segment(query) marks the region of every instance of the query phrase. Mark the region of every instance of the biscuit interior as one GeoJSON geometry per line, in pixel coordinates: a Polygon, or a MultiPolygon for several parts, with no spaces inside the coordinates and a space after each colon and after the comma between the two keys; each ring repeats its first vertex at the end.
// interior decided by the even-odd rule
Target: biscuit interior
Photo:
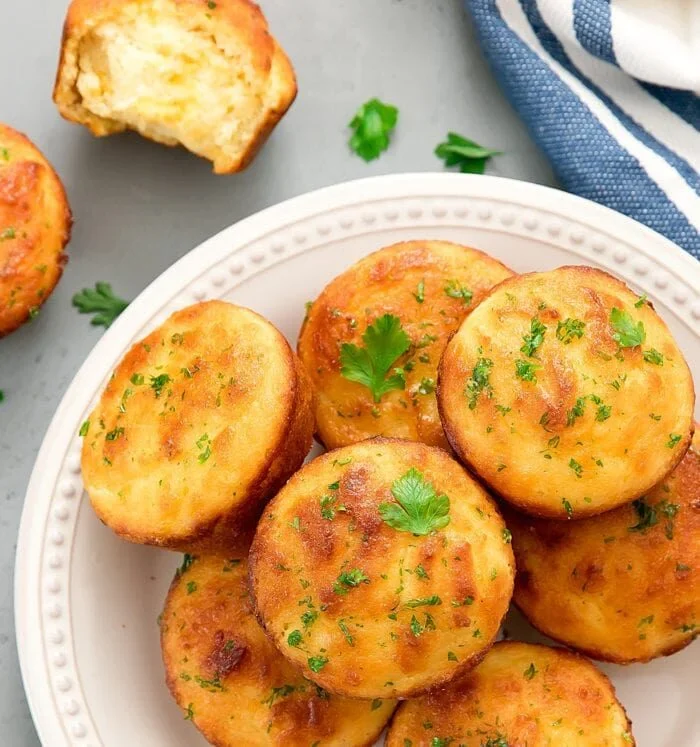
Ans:
{"type": "Polygon", "coordinates": [[[266,22],[257,6],[242,0],[221,0],[214,2],[134,1],[108,4],[107,10],[92,16],[93,8],[69,15],[66,46],[56,92],[57,102],[68,117],[86,123],[97,134],[107,134],[129,128],[165,145],[180,145],[213,162],[217,173],[240,169],[293,99],[297,88],[289,61],[267,30],[266,22]]]}

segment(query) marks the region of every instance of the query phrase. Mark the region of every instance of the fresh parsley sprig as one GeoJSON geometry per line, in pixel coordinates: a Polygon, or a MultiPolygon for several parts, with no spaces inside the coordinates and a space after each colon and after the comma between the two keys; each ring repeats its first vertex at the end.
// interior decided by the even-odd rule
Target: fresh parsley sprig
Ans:
{"type": "Polygon", "coordinates": [[[391,491],[396,503],[380,503],[379,512],[384,522],[394,529],[418,535],[426,535],[443,528],[449,524],[450,501],[447,495],[438,495],[433,485],[424,479],[423,475],[416,468],[411,468],[408,472],[394,482],[391,491]]]}
{"type": "Polygon", "coordinates": [[[77,308],[80,313],[96,315],[91,320],[92,325],[108,328],[114,321],[127,307],[129,303],[114,294],[110,284],[103,282],[97,282],[94,290],[87,288],[74,295],[72,301],[73,306],[77,308]]]}
{"type": "Polygon", "coordinates": [[[402,370],[395,368],[393,373],[388,375],[398,360],[410,347],[410,339],[403,329],[399,318],[386,313],[367,328],[362,336],[364,347],[359,347],[350,343],[343,343],[340,354],[341,375],[347,379],[361,384],[370,389],[375,403],[379,403],[383,394],[396,389],[405,390],[405,378],[402,370]]]}
{"type": "Polygon", "coordinates": [[[444,161],[446,167],[459,166],[461,173],[483,174],[488,160],[495,155],[500,155],[501,152],[484,147],[454,132],[449,132],[445,142],[440,143],[435,150],[435,155],[444,161]]]}
{"type": "Polygon", "coordinates": [[[396,126],[398,119],[398,108],[381,102],[378,98],[373,98],[362,105],[349,125],[355,131],[349,142],[351,150],[368,162],[379,157],[389,146],[391,134],[396,126]]]}
{"type": "Polygon", "coordinates": [[[635,322],[629,313],[614,306],[611,311],[610,316],[610,322],[614,331],[612,337],[622,348],[635,347],[643,344],[646,338],[646,333],[642,321],[635,322]]]}

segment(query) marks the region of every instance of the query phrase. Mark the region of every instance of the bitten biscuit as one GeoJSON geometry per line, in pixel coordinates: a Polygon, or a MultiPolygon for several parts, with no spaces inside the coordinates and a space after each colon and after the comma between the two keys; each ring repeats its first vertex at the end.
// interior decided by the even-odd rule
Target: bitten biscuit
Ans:
{"type": "Polygon", "coordinates": [[[168,687],[185,714],[211,743],[220,747],[369,747],[379,735],[394,710],[395,701],[352,700],[332,695],[309,681],[276,650],[256,621],[248,595],[246,559],[227,555],[207,555],[186,559],[171,586],[160,621],[162,651],[168,687]]]}
{"type": "Polygon", "coordinates": [[[440,364],[438,398],[442,421],[453,448],[466,463],[502,497],[530,515],[573,520],[601,513],[640,497],[674,469],[689,446],[693,431],[694,388],[690,370],[671,333],[645,297],[638,298],[623,282],[600,270],[577,266],[519,276],[502,282],[468,317],[448,345],[440,364]]]}
{"type": "Polygon", "coordinates": [[[696,432],[693,444],[680,464],[668,478],[634,503],[604,514],[568,524],[557,521],[534,519],[509,511],[505,518],[512,533],[517,570],[514,601],[533,625],[549,636],[596,658],[622,663],[645,661],[680,650],[700,634],[700,435],[696,432]]]}
{"type": "Polygon", "coordinates": [[[608,678],[586,659],[563,649],[517,642],[498,642],[473,672],[446,688],[400,705],[391,724],[386,742],[386,747],[434,747],[448,745],[479,745],[483,747],[633,747],[635,743],[628,718],[608,678]]]}
{"type": "Polygon", "coordinates": [[[409,697],[452,680],[476,665],[494,641],[511,599],[514,569],[510,537],[492,500],[458,463],[440,449],[398,439],[373,439],[328,453],[305,465],[278,494],[262,515],[250,553],[251,588],[260,620],[280,651],[310,679],[333,693],[362,698],[409,697]]]}
{"type": "Polygon", "coordinates": [[[297,89],[293,68],[283,50],[269,33],[267,23],[259,7],[248,0],[73,0],[66,19],[54,95],[60,113],[67,119],[86,126],[99,137],[131,129],[152,140],[171,146],[180,145],[213,162],[215,173],[230,173],[242,170],[249,163],[294,100],[297,89]]]}
{"type": "Polygon", "coordinates": [[[36,315],[58,282],[67,259],[64,249],[70,238],[72,219],[66,195],[60,179],[49,163],[28,138],[7,126],[0,123],[0,338],[8,334],[36,315]]]}
{"type": "Polygon", "coordinates": [[[449,448],[440,422],[435,395],[438,362],[450,336],[493,286],[514,274],[500,262],[475,249],[444,241],[410,241],[384,248],[364,258],[333,280],[310,307],[299,338],[298,352],[318,392],[316,415],[318,436],[328,448],[337,448],[374,436],[395,437],[421,441],[430,445],[449,448]],[[370,369],[358,358],[367,347],[368,329],[385,319],[387,314],[395,319],[396,330],[379,336],[376,353],[370,361],[376,371],[386,356],[384,372],[379,371],[375,381],[382,391],[373,390],[357,378],[357,374],[370,369]]]}
{"type": "Polygon", "coordinates": [[[96,408],[83,425],[82,473],[86,490],[99,517],[118,534],[129,541],[186,550],[230,544],[252,529],[266,501],[302,463],[311,446],[313,425],[312,396],[304,370],[284,338],[272,324],[250,310],[220,300],[193,305],[173,314],[165,323],[131,348],[112,375],[96,408]]]}

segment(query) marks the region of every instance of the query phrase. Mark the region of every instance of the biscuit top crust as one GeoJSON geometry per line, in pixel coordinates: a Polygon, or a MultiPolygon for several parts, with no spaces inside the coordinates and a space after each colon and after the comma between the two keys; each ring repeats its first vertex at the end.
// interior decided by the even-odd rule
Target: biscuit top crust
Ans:
{"type": "Polygon", "coordinates": [[[432,747],[437,744],[476,744],[489,747],[567,745],[582,747],[629,747],[635,743],[631,733],[631,726],[608,678],[586,659],[564,649],[503,640],[495,645],[475,670],[449,687],[403,704],[397,712],[388,735],[387,747],[405,747],[407,741],[414,747],[432,747]]]}
{"type": "Polygon", "coordinates": [[[509,534],[491,499],[446,452],[420,444],[390,439],[374,439],[325,454],[299,470],[268,507],[260,521],[251,552],[251,583],[261,621],[284,655],[303,669],[305,675],[332,691],[359,697],[405,696],[449,680],[475,663],[495,637],[510,600],[514,569],[509,534]]]}
{"type": "Polygon", "coordinates": [[[514,599],[533,623],[545,633],[594,657],[619,662],[643,661],[679,650],[700,633],[700,434],[696,431],[691,447],[671,475],[637,501],[604,514],[565,525],[558,521],[535,519],[508,511],[506,518],[513,535],[513,543],[518,569],[514,599]]]}
{"type": "Polygon", "coordinates": [[[158,544],[161,537],[189,539],[223,514],[246,502],[250,490],[263,480],[284,439],[295,402],[296,383],[293,352],[278,330],[253,311],[221,301],[208,301],[177,311],[161,326],[131,348],[113,373],[97,406],[81,429],[84,439],[82,455],[83,479],[96,512],[115,530],[130,539],[158,544]]]}
{"type": "Polygon", "coordinates": [[[37,314],[60,278],[66,259],[63,250],[69,239],[72,219],[63,186],[50,164],[32,143],[23,135],[9,127],[0,124],[0,338],[37,314]]]}
{"type": "Polygon", "coordinates": [[[589,267],[563,267],[553,271],[520,276],[503,282],[472,312],[448,346],[441,363],[438,398],[444,425],[453,447],[468,464],[501,495],[528,513],[556,518],[578,518],[608,510],[638,497],[673,470],[687,449],[693,432],[694,388],[689,368],[671,333],[644,296],[640,298],[622,282],[604,272],[589,267]]]}
{"type": "Polygon", "coordinates": [[[310,307],[300,335],[298,352],[318,390],[317,423],[320,438],[328,448],[336,448],[373,436],[406,438],[449,449],[440,421],[435,396],[438,361],[448,340],[464,319],[494,285],[511,276],[512,272],[497,260],[477,250],[449,242],[424,240],[399,243],[382,249],[364,258],[333,280],[310,307]],[[370,325],[385,314],[397,316],[410,340],[410,349],[394,364],[403,370],[405,389],[389,391],[376,403],[369,388],[341,376],[341,346],[346,343],[362,346],[362,335],[370,325]]]}
{"type": "Polygon", "coordinates": [[[160,622],[162,650],[169,688],[188,720],[192,720],[212,744],[234,747],[308,747],[319,739],[323,744],[370,745],[381,731],[396,705],[393,701],[376,702],[346,699],[332,695],[310,682],[277,651],[255,619],[247,587],[247,562],[244,557],[228,555],[187,556],[171,587],[160,622]]]}

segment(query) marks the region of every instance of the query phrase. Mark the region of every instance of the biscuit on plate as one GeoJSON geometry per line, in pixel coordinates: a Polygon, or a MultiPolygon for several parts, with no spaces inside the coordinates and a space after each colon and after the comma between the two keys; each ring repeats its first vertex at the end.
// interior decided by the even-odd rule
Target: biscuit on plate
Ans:
{"type": "Polygon", "coordinates": [[[64,249],[70,238],[72,219],[70,209],[62,183],[51,165],[27,137],[0,122],[0,337],[8,334],[36,315],[58,282],[67,259],[64,249]]]}
{"type": "Polygon", "coordinates": [[[64,118],[86,126],[99,137],[130,129],[167,146],[180,145],[212,162],[216,173],[238,172],[249,163],[294,100],[297,89],[294,71],[285,53],[269,32],[267,22],[259,7],[248,0],[72,0],[66,19],[53,98],[64,118]]]}
{"type": "Polygon", "coordinates": [[[438,400],[443,424],[455,452],[499,494],[524,512],[550,518],[575,519],[604,512],[640,497],[673,470],[688,449],[693,431],[694,388],[690,370],[671,333],[644,296],[638,297],[621,281],[600,270],[578,266],[519,276],[503,282],[471,313],[447,347],[439,369],[438,400]]]}
{"type": "Polygon", "coordinates": [[[672,474],[637,501],[604,514],[568,524],[551,520],[533,519],[509,510],[505,518],[512,533],[517,570],[514,601],[532,624],[548,636],[580,650],[592,657],[622,663],[645,661],[683,649],[700,633],[700,435],[696,433],[693,444],[672,474]]]}
{"type": "Polygon", "coordinates": [[[221,747],[308,747],[314,743],[319,746],[366,747],[377,738],[394,710],[395,701],[352,700],[332,695],[310,682],[277,651],[257,622],[253,613],[247,587],[247,563],[244,556],[214,555],[188,557],[172,583],[160,621],[162,651],[168,687],[185,714],[211,743],[221,747]]]}
{"type": "Polygon", "coordinates": [[[329,448],[336,448],[373,436],[401,437],[449,449],[439,418],[434,391],[439,359],[450,336],[493,285],[511,276],[512,272],[500,262],[475,249],[448,242],[423,240],[399,243],[382,249],[362,259],[332,281],[310,307],[299,338],[298,352],[318,391],[316,414],[318,437],[329,448]],[[367,368],[359,357],[368,348],[367,336],[378,323],[380,327],[378,339],[382,362],[387,350],[384,369],[377,372],[374,389],[356,376],[367,368]],[[387,326],[386,314],[396,319],[387,326]]]}
{"type": "Polygon", "coordinates": [[[129,541],[185,550],[232,542],[253,527],[265,502],[300,465],[311,447],[313,426],[312,395],[304,370],[281,333],[269,322],[252,311],[220,300],[193,305],[173,314],[167,321],[130,349],[113,373],[94,411],[83,424],[82,474],[85,486],[97,515],[120,536],[129,541]]]}
{"type": "Polygon", "coordinates": [[[511,641],[503,641],[495,644],[481,664],[464,678],[446,688],[400,705],[391,724],[385,747],[445,747],[452,745],[492,747],[628,747],[635,744],[630,723],[609,679],[585,658],[563,649],[511,641]]]}
{"type": "Polygon", "coordinates": [[[510,537],[492,499],[444,450],[413,442],[377,438],[327,453],[304,466],[270,503],[260,520],[250,554],[251,588],[260,620],[281,652],[310,679],[333,693],[362,698],[408,697],[453,680],[475,665],[493,643],[511,598],[514,568],[510,537]]]}

